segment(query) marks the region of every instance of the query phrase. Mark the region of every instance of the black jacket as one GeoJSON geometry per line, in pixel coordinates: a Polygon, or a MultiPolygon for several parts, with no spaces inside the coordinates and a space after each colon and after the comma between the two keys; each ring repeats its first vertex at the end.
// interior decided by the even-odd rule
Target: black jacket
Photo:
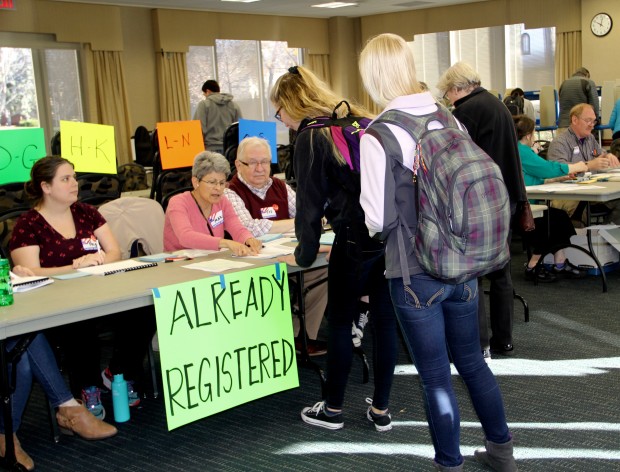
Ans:
{"type": "Polygon", "coordinates": [[[513,118],[506,106],[497,98],[482,87],[477,87],[468,95],[456,101],[453,114],[467,129],[469,134],[475,143],[487,153],[499,166],[510,196],[511,206],[513,214],[518,202],[527,200],[518,150],[517,139],[513,118]]]}

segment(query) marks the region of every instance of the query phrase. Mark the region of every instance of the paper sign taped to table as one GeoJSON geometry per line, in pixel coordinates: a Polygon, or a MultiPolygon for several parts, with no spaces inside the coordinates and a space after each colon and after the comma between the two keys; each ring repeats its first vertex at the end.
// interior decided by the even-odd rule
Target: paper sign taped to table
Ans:
{"type": "Polygon", "coordinates": [[[20,128],[16,129],[8,129],[0,130],[0,184],[19,182],[24,182],[30,179],[30,171],[35,162],[46,155],[44,132],[42,128],[20,128]]]}
{"type": "Polygon", "coordinates": [[[190,121],[164,122],[157,123],[157,130],[159,149],[162,165],[162,169],[171,169],[185,167],[191,167],[197,154],[205,150],[201,125],[199,120],[194,120],[190,121]]]}
{"type": "Polygon", "coordinates": [[[156,313],[166,414],[169,430],[265,396],[299,386],[289,294],[287,264],[279,263],[252,269],[153,289],[156,313]]]}
{"type": "Polygon", "coordinates": [[[60,120],[61,144],[61,155],[73,163],[76,172],[104,173],[109,174],[117,174],[116,151],[114,131],[114,127],[107,125],[67,121],[60,120]]]}

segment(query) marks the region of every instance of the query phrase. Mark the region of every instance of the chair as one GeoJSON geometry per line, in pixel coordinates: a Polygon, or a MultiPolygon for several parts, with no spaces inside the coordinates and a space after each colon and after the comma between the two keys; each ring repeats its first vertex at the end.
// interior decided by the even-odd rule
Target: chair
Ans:
{"type": "Polygon", "coordinates": [[[229,176],[229,180],[236,172],[235,163],[239,141],[239,123],[235,122],[230,125],[226,130],[223,139],[223,145],[224,155],[230,164],[231,172],[229,176]]]}
{"type": "Polygon", "coordinates": [[[24,189],[24,183],[17,182],[15,183],[7,183],[0,185],[0,214],[12,211],[19,208],[29,208],[29,202],[24,189]]]}
{"type": "Polygon", "coordinates": [[[146,171],[143,165],[136,163],[129,163],[118,166],[117,170],[119,178],[121,181],[121,192],[141,190],[144,190],[148,188],[147,177],[146,171]]]}
{"type": "Polygon", "coordinates": [[[85,173],[83,174],[78,174],[77,178],[79,190],[78,199],[81,202],[97,206],[115,199],[120,198],[122,185],[121,180],[117,175],[107,174],[85,173]]]}
{"type": "Polygon", "coordinates": [[[170,199],[174,196],[184,192],[193,190],[193,187],[189,186],[190,187],[182,187],[175,190],[169,193],[164,196],[161,202],[161,205],[164,211],[165,212],[169,203],[170,199]]]}
{"type": "Polygon", "coordinates": [[[135,131],[133,138],[134,142],[135,157],[136,163],[145,166],[152,166],[155,152],[154,150],[151,133],[145,126],[138,126],[135,131]]]}
{"type": "Polygon", "coordinates": [[[60,131],[57,131],[52,138],[50,142],[50,146],[52,155],[61,155],[61,148],[60,131]]]}
{"type": "Polygon", "coordinates": [[[12,211],[8,211],[0,215],[0,257],[9,260],[11,267],[13,264],[10,256],[9,247],[9,243],[15,223],[20,216],[28,210],[28,208],[20,208],[12,211]]]}
{"type": "MultiPolygon", "coordinates": [[[[108,202],[99,207],[99,211],[104,217],[118,241],[121,248],[121,257],[125,259],[138,256],[140,251],[146,254],[154,254],[163,252],[164,213],[160,204],[153,200],[139,197],[125,197],[108,202]]],[[[148,356],[154,398],[158,397],[157,375],[152,343],[149,343],[148,356]]]]}
{"type": "Polygon", "coordinates": [[[163,170],[158,176],[152,188],[151,196],[158,202],[162,203],[164,198],[167,195],[181,188],[192,187],[191,174],[191,167],[185,167],[183,168],[163,170]]]}

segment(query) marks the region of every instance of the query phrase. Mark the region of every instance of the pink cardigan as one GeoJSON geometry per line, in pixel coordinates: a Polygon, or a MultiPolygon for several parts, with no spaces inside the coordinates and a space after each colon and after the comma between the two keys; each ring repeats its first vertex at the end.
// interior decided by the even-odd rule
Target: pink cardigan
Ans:
{"type": "Polygon", "coordinates": [[[190,190],[171,198],[166,211],[164,229],[164,251],[172,251],[183,249],[196,249],[219,250],[219,241],[224,238],[225,229],[236,241],[242,243],[254,236],[240,222],[230,202],[226,197],[222,196],[220,201],[212,206],[211,216],[217,216],[219,211],[224,220],[219,224],[215,223],[210,225],[214,235],[211,236],[205,218],[192,196],[190,190]]]}

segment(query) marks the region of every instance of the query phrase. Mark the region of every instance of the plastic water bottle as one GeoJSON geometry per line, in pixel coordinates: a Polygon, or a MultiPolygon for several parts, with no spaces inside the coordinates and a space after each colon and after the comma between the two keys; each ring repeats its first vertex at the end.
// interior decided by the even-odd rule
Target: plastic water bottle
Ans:
{"type": "Polygon", "coordinates": [[[124,379],[123,374],[115,374],[112,384],[112,394],[113,404],[114,418],[117,423],[129,421],[130,415],[128,397],[128,390],[127,383],[124,379]]]}
{"type": "Polygon", "coordinates": [[[0,259],[0,306],[7,306],[12,305],[14,301],[12,284],[10,276],[10,270],[9,261],[6,259],[0,259]]]}

